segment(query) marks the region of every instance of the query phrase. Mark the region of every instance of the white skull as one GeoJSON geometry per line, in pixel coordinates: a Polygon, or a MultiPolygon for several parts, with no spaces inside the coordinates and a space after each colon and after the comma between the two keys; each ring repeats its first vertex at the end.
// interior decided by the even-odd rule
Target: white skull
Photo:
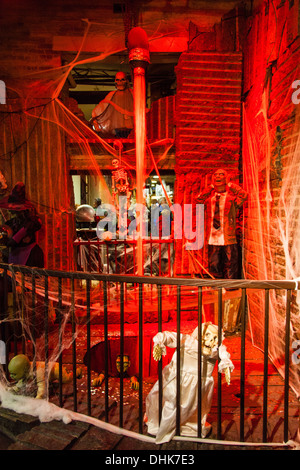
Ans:
{"type": "Polygon", "coordinates": [[[112,162],[112,164],[114,168],[118,168],[119,164],[119,160],[117,159],[113,159],[112,162]]]}
{"type": "Polygon", "coordinates": [[[215,325],[206,323],[202,325],[202,349],[203,355],[208,356],[212,355],[213,349],[218,346],[218,329],[215,325]]]}

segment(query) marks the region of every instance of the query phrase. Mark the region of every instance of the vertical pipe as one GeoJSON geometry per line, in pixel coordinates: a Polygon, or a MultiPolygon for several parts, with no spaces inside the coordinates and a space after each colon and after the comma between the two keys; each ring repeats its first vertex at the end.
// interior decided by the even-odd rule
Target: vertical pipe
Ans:
{"type": "Polygon", "coordinates": [[[263,442],[267,442],[267,410],[268,402],[267,398],[268,390],[268,354],[269,332],[269,289],[265,289],[265,310],[264,333],[264,361],[263,394],[263,442]]]}
{"type": "Polygon", "coordinates": [[[33,369],[35,373],[36,355],[36,312],[35,308],[36,300],[36,281],[34,272],[32,272],[32,277],[31,281],[32,285],[32,296],[31,300],[32,314],[32,319],[33,329],[32,333],[33,353],[33,369]]]}
{"type": "Polygon", "coordinates": [[[62,305],[62,279],[58,277],[58,317],[59,339],[59,399],[60,407],[64,406],[63,405],[62,400],[62,311],[61,313],[62,305]]]}
{"type": "Polygon", "coordinates": [[[150,61],[149,46],[147,35],[145,31],[139,27],[134,27],[129,31],[127,41],[129,53],[129,61],[133,71],[134,81],[133,93],[134,97],[135,136],[136,152],[136,197],[137,207],[140,213],[140,225],[137,240],[137,255],[138,267],[137,272],[139,276],[143,276],[143,237],[144,233],[142,208],[144,204],[143,190],[145,174],[144,162],[145,160],[146,136],[146,122],[145,118],[146,112],[146,97],[145,74],[145,69],[150,61]]]}
{"type": "Polygon", "coordinates": [[[108,373],[109,375],[108,366],[108,321],[107,300],[107,281],[103,281],[103,291],[104,313],[104,335],[105,357],[105,419],[107,423],[109,419],[108,412],[109,407],[108,386],[108,373]]]}
{"type": "Polygon", "coordinates": [[[48,338],[49,330],[48,318],[49,306],[48,285],[48,277],[46,274],[44,282],[45,284],[44,290],[45,288],[45,317],[44,321],[45,335],[45,381],[46,387],[47,397],[48,399],[49,387],[49,376],[48,372],[49,352],[49,336],[48,338]]]}
{"type": "Polygon", "coordinates": [[[143,285],[139,283],[139,431],[142,435],[143,431],[143,285]]]}
{"type": "MultiPolygon", "coordinates": [[[[24,274],[22,271],[21,276],[21,295],[22,303],[24,298],[25,292],[25,281],[24,274]]],[[[26,354],[25,345],[26,347],[26,338],[24,334],[22,334],[22,350],[23,354],[26,354]]],[[[24,317],[23,308],[22,306],[22,320],[21,318],[22,324],[22,331],[23,329],[24,321],[24,317]]]]}
{"type": "Polygon", "coordinates": [[[4,339],[6,346],[5,354],[6,358],[5,371],[7,379],[8,377],[8,371],[9,349],[9,344],[8,337],[9,339],[8,326],[8,322],[6,321],[8,314],[8,300],[7,296],[8,290],[8,277],[7,268],[4,269],[3,278],[3,315],[0,319],[5,321],[4,322],[3,324],[1,321],[1,339],[4,339]]]}
{"type": "Polygon", "coordinates": [[[101,240],[97,239],[97,254],[98,270],[99,274],[101,271],[100,265],[101,263],[100,248],[100,241],[101,240]]]}
{"type": "Polygon", "coordinates": [[[181,402],[180,391],[180,378],[181,380],[180,373],[180,342],[181,312],[181,287],[177,285],[177,342],[176,351],[177,355],[176,366],[177,371],[176,372],[177,376],[176,377],[176,411],[177,409],[176,416],[176,435],[180,436],[180,406],[181,402]]]}
{"type": "Polygon", "coordinates": [[[202,432],[202,375],[202,324],[203,320],[202,315],[202,287],[198,287],[198,423],[197,427],[198,431],[198,437],[201,438],[202,432]]]}
{"type": "MultiPolygon", "coordinates": [[[[162,372],[162,361],[161,359],[158,363],[158,374],[159,394],[158,393],[159,401],[159,422],[160,424],[162,411],[163,395],[162,372]]],[[[161,285],[157,285],[158,299],[158,331],[161,332],[162,330],[162,287],[161,285]]]]}
{"type": "Polygon", "coordinates": [[[150,234],[150,273],[152,277],[153,273],[153,254],[152,249],[153,251],[152,240],[152,234],[150,234]]]}
{"type": "Polygon", "coordinates": [[[244,443],[244,419],[245,397],[245,343],[246,321],[246,290],[242,288],[241,311],[241,361],[240,384],[240,441],[244,443]]]}
{"type": "Polygon", "coordinates": [[[87,398],[88,412],[88,416],[91,416],[91,355],[90,351],[91,343],[91,330],[90,332],[91,327],[90,320],[91,320],[90,315],[90,279],[87,279],[86,284],[86,296],[87,302],[86,300],[87,308],[87,320],[86,324],[87,332],[87,398]]]}
{"type": "Polygon", "coordinates": [[[18,337],[17,330],[17,325],[15,316],[17,311],[16,306],[16,277],[14,269],[12,272],[11,284],[12,288],[12,304],[10,301],[10,307],[12,307],[13,325],[13,331],[14,333],[13,337],[14,341],[14,353],[15,357],[18,353],[18,349],[17,338],[18,337]]]}
{"type": "Polygon", "coordinates": [[[90,273],[92,269],[91,268],[91,242],[89,238],[88,241],[88,270],[90,273]]]}
{"type": "Polygon", "coordinates": [[[107,274],[109,274],[109,254],[108,243],[106,243],[106,254],[107,270],[107,274]]]}
{"type": "Polygon", "coordinates": [[[72,353],[73,375],[73,393],[74,411],[77,412],[77,391],[76,370],[76,365],[77,361],[76,352],[76,333],[75,312],[75,296],[74,281],[74,277],[72,277],[71,280],[71,311],[72,333],[72,353]]]}
{"type": "Polygon", "coordinates": [[[284,442],[288,442],[288,422],[289,400],[289,368],[290,362],[289,364],[290,346],[290,314],[291,294],[291,290],[287,290],[286,307],[286,320],[285,343],[285,363],[284,386],[284,442]]]}
{"type": "Polygon", "coordinates": [[[124,256],[125,254],[124,263],[124,273],[125,275],[128,271],[127,264],[127,245],[124,241],[124,256]]]}
{"type": "Polygon", "coordinates": [[[143,214],[141,209],[144,203],[143,191],[145,170],[144,165],[146,141],[145,124],[145,69],[142,67],[134,67],[134,87],[133,91],[134,97],[135,132],[136,156],[136,199],[137,205],[140,209],[139,223],[139,230],[137,233],[137,272],[138,276],[143,276],[143,229],[144,231],[143,222],[143,214]]]}
{"type": "MultiPolygon", "coordinates": [[[[218,374],[218,384],[217,388],[218,392],[217,419],[217,438],[221,440],[221,429],[222,407],[222,375],[219,371],[218,374]]],[[[222,288],[218,288],[218,346],[220,346],[222,342],[222,288]]],[[[219,363],[219,358],[218,361],[219,363]]]]}
{"type": "Polygon", "coordinates": [[[124,383],[123,379],[124,379],[123,367],[124,359],[124,284],[123,281],[120,285],[120,360],[121,358],[120,365],[120,400],[119,421],[119,425],[122,429],[123,425],[123,399],[124,383]]]}

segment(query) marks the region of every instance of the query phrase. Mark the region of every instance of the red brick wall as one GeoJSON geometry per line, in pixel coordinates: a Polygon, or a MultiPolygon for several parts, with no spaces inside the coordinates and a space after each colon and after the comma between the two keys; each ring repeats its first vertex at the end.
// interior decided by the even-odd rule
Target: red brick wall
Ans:
{"type": "Polygon", "coordinates": [[[149,142],[162,140],[165,139],[174,139],[175,131],[174,125],[175,107],[175,96],[167,96],[151,103],[151,108],[147,116],[147,137],[149,142]]]}
{"type": "MultiPolygon", "coordinates": [[[[196,52],[188,52],[181,55],[177,68],[177,87],[175,120],[176,128],[176,179],[175,202],[181,204],[195,204],[197,196],[202,189],[211,182],[211,175],[218,168],[225,168],[235,182],[239,183],[239,170],[241,139],[241,97],[242,75],[242,53],[196,52]]],[[[203,251],[187,252],[184,247],[186,240],[177,241],[176,260],[176,274],[192,274],[196,272],[203,273],[202,267],[207,268],[206,255],[206,243],[203,251]]]]}
{"type": "MultiPolygon", "coordinates": [[[[249,191],[249,199],[245,215],[244,238],[244,270],[246,279],[267,279],[284,280],[299,276],[298,249],[300,211],[299,196],[300,192],[299,163],[292,162],[300,129],[300,105],[295,105],[292,101],[292,82],[300,77],[299,1],[273,1],[268,10],[264,4],[247,22],[248,37],[244,52],[244,91],[245,96],[243,136],[243,153],[244,187],[249,191]],[[285,241],[283,234],[287,236],[285,241]]],[[[284,359],[284,338],[286,307],[286,297],[284,291],[276,291],[270,295],[270,332],[269,353],[278,367],[282,367],[284,359]]],[[[264,294],[248,292],[249,316],[253,338],[256,345],[263,348],[264,334],[264,294]]],[[[299,305],[294,291],[291,312],[291,341],[299,337],[299,305]]],[[[298,381],[298,370],[294,370],[291,363],[291,382],[295,385],[298,381]]]]}
{"type": "Polygon", "coordinates": [[[245,50],[244,91],[247,95],[245,102],[245,116],[252,133],[252,140],[247,133],[246,125],[244,128],[243,148],[244,170],[244,180],[250,191],[247,216],[245,222],[245,257],[246,277],[256,279],[264,277],[284,280],[286,263],[281,242],[276,229],[278,216],[281,220],[285,213],[279,212],[278,205],[280,195],[285,179],[288,163],[294,149],[295,141],[298,131],[296,117],[299,110],[292,101],[292,82],[300,77],[300,45],[297,26],[299,2],[295,2],[289,9],[289,2],[278,2],[275,10],[260,9],[251,20],[251,29],[245,50]],[[249,141],[254,145],[258,168],[256,172],[258,187],[254,186],[253,176],[249,170],[249,141]],[[270,250],[264,267],[258,248],[259,237],[269,242],[263,251],[270,250]],[[261,234],[256,200],[260,200],[263,221],[261,234]],[[266,119],[260,110],[265,110],[266,119]]]}
{"type": "Polygon", "coordinates": [[[55,118],[63,120],[57,107],[55,116],[53,105],[49,100],[33,100],[24,102],[23,100],[8,100],[8,105],[1,105],[1,110],[8,113],[0,125],[0,153],[2,157],[0,161],[0,169],[5,176],[10,191],[18,181],[24,182],[26,189],[26,195],[34,204],[43,222],[43,227],[38,233],[38,241],[44,252],[46,267],[54,269],[74,270],[74,257],[72,241],[75,237],[73,190],[66,157],[66,150],[65,135],[59,126],[51,121],[55,118]],[[28,116],[21,110],[30,107],[32,116],[28,116]]]}

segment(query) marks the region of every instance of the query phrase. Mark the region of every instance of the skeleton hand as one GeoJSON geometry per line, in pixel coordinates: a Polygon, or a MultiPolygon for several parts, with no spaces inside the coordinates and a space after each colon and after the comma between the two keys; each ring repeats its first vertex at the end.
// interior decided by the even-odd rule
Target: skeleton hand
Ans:
{"type": "Polygon", "coordinates": [[[105,376],[102,372],[100,375],[99,373],[99,376],[92,381],[92,386],[95,387],[100,387],[102,384],[104,380],[105,376]]]}
{"type": "Polygon", "coordinates": [[[136,377],[134,376],[132,376],[130,380],[130,383],[131,389],[138,390],[139,390],[139,383],[136,377]]]}
{"type": "Polygon", "coordinates": [[[158,345],[160,344],[156,344],[153,348],[153,357],[155,361],[157,361],[161,360],[162,354],[162,348],[158,345]]]}
{"type": "Polygon", "coordinates": [[[230,380],[231,378],[230,373],[230,369],[228,366],[225,370],[225,378],[228,385],[230,385],[230,380]]]}

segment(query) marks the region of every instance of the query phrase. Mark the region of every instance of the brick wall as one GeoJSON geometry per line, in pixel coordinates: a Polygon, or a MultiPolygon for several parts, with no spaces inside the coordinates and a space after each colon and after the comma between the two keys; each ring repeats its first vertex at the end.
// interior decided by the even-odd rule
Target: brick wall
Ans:
{"type": "Polygon", "coordinates": [[[245,71],[244,92],[247,96],[245,102],[245,115],[253,136],[247,135],[247,129],[244,125],[243,151],[244,163],[244,177],[245,183],[253,193],[250,196],[245,226],[245,246],[246,276],[255,279],[267,276],[284,280],[286,263],[281,241],[278,237],[276,220],[285,216],[283,212],[279,212],[278,204],[282,188],[285,183],[289,161],[295,148],[295,143],[299,130],[296,117],[299,110],[293,103],[291,97],[293,91],[291,87],[293,81],[299,77],[300,44],[297,29],[295,25],[296,13],[299,4],[295,1],[293,7],[289,8],[289,2],[277,2],[276,17],[279,21],[275,35],[274,30],[275,24],[274,11],[262,9],[251,19],[251,31],[245,52],[245,71]],[[256,248],[258,243],[260,226],[259,215],[266,223],[261,224],[264,233],[260,234],[260,239],[267,239],[269,243],[269,255],[264,268],[261,263],[261,258],[256,248]],[[254,185],[253,176],[246,170],[250,168],[249,157],[249,141],[254,145],[256,162],[257,189],[254,185]],[[256,201],[260,202],[262,211],[258,214],[256,201]],[[273,36],[275,42],[270,45],[270,40],[273,36]]]}
{"type": "MultiPolygon", "coordinates": [[[[191,51],[181,55],[176,71],[177,75],[177,87],[175,120],[176,128],[176,163],[175,167],[176,177],[175,201],[182,205],[196,203],[196,198],[200,191],[211,182],[211,176],[217,168],[225,168],[230,175],[232,181],[239,183],[239,172],[241,141],[241,97],[242,75],[242,55],[238,52],[197,52],[191,51]]],[[[206,242],[203,250],[191,253],[186,251],[184,247],[186,240],[177,242],[176,260],[177,264],[176,268],[177,274],[198,273],[204,273],[202,267],[207,268],[206,251],[206,242]]]]}
{"type": "MultiPolygon", "coordinates": [[[[244,97],[243,155],[244,187],[249,191],[249,198],[245,214],[244,237],[244,271],[246,279],[288,279],[299,276],[298,250],[300,206],[299,201],[300,188],[299,173],[299,152],[295,155],[296,146],[299,141],[300,108],[292,102],[292,81],[300,79],[299,2],[274,1],[272,8],[264,4],[248,20],[247,30],[248,36],[244,51],[244,97]],[[286,241],[282,235],[287,235],[286,241]]],[[[270,298],[270,333],[269,352],[278,368],[283,367],[284,355],[284,335],[286,308],[286,299],[284,291],[275,291],[270,298]]],[[[263,348],[264,334],[264,295],[257,292],[248,295],[251,330],[255,344],[263,348]]],[[[291,331],[292,341],[299,336],[299,304],[295,291],[291,310],[291,331]]],[[[291,363],[291,382],[295,385],[298,381],[298,372],[291,363]]]]}
{"type": "Polygon", "coordinates": [[[75,229],[73,191],[72,183],[69,172],[65,141],[65,134],[62,129],[64,118],[59,109],[52,100],[52,94],[62,75],[60,54],[52,52],[52,40],[47,28],[40,28],[36,15],[27,25],[22,19],[21,10],[16,9],[14,14],[10,11],[0,19],[1,35],[1,54],[0,77],[5,82],[7,93],[7,104],[1,106],[0,139],[0,169],[5,176],[10,191],[19,180],[25,183],[27,196],[35,205],[43,222],[43,227],[38,234],[38,241],[44,251],[46,267],[54,269],[74,270],[74,256],[72,242],[76,235],[75,229]]]}
{"type": "Polygon", "coordinates": [[[75,236],[73,191],[71,178],[69,175],[66,157],[65,136],[60,127],[52,122],[53,118],[62,119],[57,108],[54,114],[54,104],[46,100],[37,100],[28,101],[18,100],[8,100],[8,105],[0,107],[2,111],[7,112],[0,125],[0,151],[1,155],[0,168],[5,176],[10,191],[18,181],[24,182],[26,189],[26,197],[32,201],[42,219],[43,227],[38,233],[38,242],[43,249],[45,257],[45,263],[47,268],[68,270],[74,268],[74,260],[72,244],[70,242],[75,236]],[[31,108],[31,116],[26,115],[22,110],[31,108]]]}
{"type": "Polygon", "coordinates": [[[147,137],[149,142],[158,141],[166,139],[174,139],[175,131],[174,125],[175,109],[175,96],[172,95],[162,98],[151,103],[151,108],[146,118],[147,124],[147,137]]]}

